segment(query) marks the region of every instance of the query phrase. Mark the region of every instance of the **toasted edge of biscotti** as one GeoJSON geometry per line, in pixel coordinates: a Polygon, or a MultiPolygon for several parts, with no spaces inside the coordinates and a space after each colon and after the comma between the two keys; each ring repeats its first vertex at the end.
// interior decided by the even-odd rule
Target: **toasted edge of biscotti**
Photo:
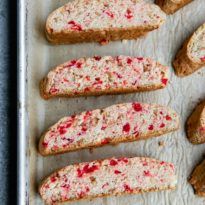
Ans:
{"type": "Polygon", "coordinates": [[[189,180],[190,183],[193,187],[195,191],[195,194],[202,197],[205,197],[205,159],[202,163],[197,166],[196,167],[191,175],[190,179],[189,180]]]}
{"type": "MultiPolygon", "coordinates": [[[[55,155],[66,153],[80,150],[87,149],[96,148],[100,147],[105,146],[104,144],[103,146],[101,142],[92,146],[83,147],[79,147],[69,148],[68,150],[62,149],[58,149],[58,152],[48,152],[43,148],[42,143],[44,139],[44,136],[46,133],[43,135],[41,137],[39,143],[39,148],[38,146],[39,152],[42,156],[46,156],[55,155]]],[[[147,135],[141,135],[141,139],[139,140],[145,140],[154,137],[158,137],[162,135],[170,133],[179,129],[179,124],[176,128],[168,130],[169,129],[162,131],[158,131],[151,133],[153,134],[147,135]]],[[[122,143],[134,142],[136,141],[135,137],[131,136],[122,136],[117,138],[119,139],[117,140],[113,140],[106,145],[108,145],[116,145],[122,143]]]]}
{"type": "Polygon", "coordinates": [[[192,1],[194,0],[181,0],[179,3],[174,1],[175,0],[155,0],[156,4],[159,5],[162,10],[167,14],[172,14],[174,13],[186,5],[192,1]]]}
{"type": "MultiPolygon", "coordinates": [[[[175,173],[175,184],[171,185],[169,185],[166,187],[160,187],[149,189],[144,190],[138,189],[133,189],[131,193],[128,192],[116,193],[113,191],[108,192],[110,193],[104,194],[100,194],[93,197],[83,197],[79,199],[72,199],[60,202],[56,202],[59,204],[59,203],[62,204],[72,202],[76,202],[86,200],[92,200],[98,198],[113,196],[120,196],[134,194],[141,194],[150,192],[154,192],[170,190],[171,191],[176,189],[177,183],[177,178],[175,173]]],[[[43,179],[40,183],[38,187],[38,191],[43,200],[45,200],[41,192],[42,187],[50,177],[55,176],[58,172],[63,171],[66,167],[59,169],[54,172],[43,179]]],[[[126,157],[126,159],[136,158],[143,159],[148,159],[152,160],[161,161],[156,159],[147,157],[126,157]]],[[[116,159],[118,158],[113,157],[112,158],[96,160],[94,161],[92,162],[98,161],[109,160],[116,159]]],[[[82,163],[78,163],[74,164],[69,166],[77,166],[81,164],[82,163]]],[[[87,162],[88,163],[91,163],[92,161],[91,162],[87,162]]],[[[86,162],[83,162],[85,164],[86,162]]],[[[164,163],[163,160],[162,162],[164,163]]],[[[50,205],[52,204],[47,204],[50,205]]]]}
{"type": "Polygon", "coordinates": [[[205,102],[201,102],[194,110],[188,119],[186,124],[186,128],[187,136],[190,142],[194,144],[200,144],[205,143],[205,138],[201,137],[198,129],[200,128],[201,124],[201,119],[205,113],[205,102]]]}
{"type": "Polygon", "coordinates": [[[152,91],[160,89],[163,89],[165,86],[162,85],[150,86],[139,87],[135,89],[111,89],[104,91],[100,91],[100,90],[96,92],[91,91],[89,92],[78,92],[78,94],[72,93],[58,94],[52,95],[46,92],[45,92],[47,81],[49,79],[45,78],[44,79],[40,81],[40,93],[41,97],[45,99],[46,100],[57,97],[71,98],[78,97],[98,96],[105,95],[112,95],[123,94],[127,94],[135,92],[139,92],[152,91]]]}
{"type": "Polygon", "coordinates": [[[173,66],[175,70],[176,75],[180,77],[184,77],[189,75],[195,72],[205,65],[205,63],[201,62],[199,62],[193,59],[190,54],[191,44],[192,46],[197,39],[196,36],[205,30],[205,24],[204,24],[198,28],[192,35],[188,40],[186,40],[182,47],[178,52],[173,62],[173,66]]]}

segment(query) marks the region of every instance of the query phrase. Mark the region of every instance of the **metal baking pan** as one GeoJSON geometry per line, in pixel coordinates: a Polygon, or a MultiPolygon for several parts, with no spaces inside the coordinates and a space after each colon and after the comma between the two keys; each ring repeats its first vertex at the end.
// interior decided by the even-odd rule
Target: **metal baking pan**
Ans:
{"type": "Polygon", "coordinates": [[[96,204],[107,205],[113,205],[136,204],[140,205],[151,204],[163,205],[167,204],[176,205],[201,205],[205,203],[204,199],[195,196],[191,187],[187,181],[187,178],[195,165],[200,160],[205,149],[205,145],[191,145],[186,138],[185,132],[183,128],[186,120],[188,116],[199,101],[205,98],[205,69],[201,70],[190,76],[182,79],[176,77],[171,66],[171,62],[176,52],[180,47],[183,42],[194,30],[205,21],[205,0],[196,0],[173,15],[167,17],[166,23],[158,30],[151,32],[147,36],[137,40],[113,42],[105,46],[101,46],[95,43],[88,43],[72,45],[63,45],[57,46],[51,45],[46,41],[44,33],[44,26],[48,14],[68,1],[69,0],[18,0],[18,27],[19,31],[18,40],[18,53],[19,57],[18,66],[18,204],[22,205],[26,204],[37,205],[43,204],[36,188],[42,179],[49,174],[57,169],[73,163],[87,161],[100,158],[107,158],[113,156],[147,156],[172,162],[176,165],[178,178],[178,187],[176,191],[117,197],[102,198],[91,201],[75,202],[71,204],[85,204],[92,205],[96,204]],[[86,150],[49,157],[43,157],[38,154],[37,145],[41,133],[60,118],[64,116],[80,112],[86,110],[105,107],[117,103],[125,102],[138,101],[150,103],[156,103],[169,106],[176,110],[181,116],[182,126],[180,131],[157,138],[144,141],[121,144],[113,147],[107,146],[90,151],[86,150]],[[40,98],[38,85],[40,81],[47,73],[51,68],[69,59],[78,58],[83,56],[104,55],[119,55],[121,54],[127,55],[146,56],[151,57],[170,67],[170,83],[166,89],[150,92],[121,95],[67,99],[54,99],[47,101],[40,98]]]}

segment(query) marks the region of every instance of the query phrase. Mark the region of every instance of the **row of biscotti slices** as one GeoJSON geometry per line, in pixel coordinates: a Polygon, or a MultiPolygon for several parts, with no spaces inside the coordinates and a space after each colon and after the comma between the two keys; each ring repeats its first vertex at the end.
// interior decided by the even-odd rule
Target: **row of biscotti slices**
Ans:
{"type": "MultiPolygon", "coordinates": [[[[178,129],[179,125],[179,118],[176,112],[167,107],[156,105],[151,105],[136,102],[114,105],[107,108],[84,112],[78,115],[63,118],[48,130],[41,138],[39,145],[39,150],[42,155],[49,155],[72,151],[84,148],[88,148],[123,142],[134,141],[145,139],[170,132],[178,129]]],[[[85,163],[69,166],[53,174],[43,182],[39,189],[40,194],[47,204],[57,204],[61,202],[111,195],[116,195],[128,193],[139,193],[151,191],[156,191],[170,189],[174,189],[176,185],[176,178],[173,165],[169,163],[161,162],[153,159],[145,158],[122,158],[120,159],[113,159],[101,161],[96,161],[89,163],[85,163]]]]}
{"type": "MultiPolygon", "coordinates": [[[[115,105],[105,109],[86,112],[79,115],[64,118],[46,132],[42,137],[39,144],[39,149],[42,155],[46,155],[53,154],[85,148],[100,146],[110,143],[112,144],[122,142],[138,140],[147,138],[173,131],[177,129],[179,122],[177,114],[168,108],[161,106],[136,103],[115,105]]],[[[126,193],[136,193],[175,188],[176,184],[176,178],[173,165],[168,163],[146,158],[123,158],[119,159],[113,159],[80,164],[67,167],[57,172],[43,182],[39,190],[44,200],[49,204],[55,204],[60,202],[77,200],[83,198],[92,198],[107,195],[114,195],[126,193]]],[[[102,41],[124,39],[133,39],[159,27],[163,22],[165,18],[164,14],[154,5],[145,3],[144,1],[97,1],[86,1],[80,0],[68,4],[52,13],[47,22],[46,29],[48,39],[55,43],[71,43],[89,41],[102,41]]],[[[43,97],[48,98],[56,96],[90,95],[108,93],[127,92],[156,89],[164,87],[167,82],[167,69],[159,64],[149,59],[124,57],[118,58],[106,57],[98,58],[81,59],[69,62],[56,68],[54,72],[49,73],[48,77],[43,80],[41,84],[41,92],[43,97]],[[101,63],[107,64],[111,63],[111,69],[104,66],[103,70],[101,63]],[[86,67],[88,62],[90,66],[86,67]],[[84,82],[80,82],[83,78],[84,82]]]]}
{"type": "MultiPolygon", "coordinates": [[[[75,0],[56,10],[48,17],[46,25],[46,32],[48,40],[54,43],[73,43],[91,41],[106,42],[110,40],[129,39],[133,39],[145,34],[146,33],[159,27],[165,20],[165,14],[155,5],[147,3],[141,0],[120,0],[116,1],[112,0],[108,2],[104,0],[99,1],[93,0],[86,1],[82,0],[75,0]]],[[[192,73],[205,65],[205,51],[204,47],[205,43],[205,23],[187,40],[182,48],[177,55],[173,63],[177,75],[182,77],[192,73]]],[[[165,11],[174,7],[173,11],[190,2],[190,0],[159,0],[158,2],[165,11]]]]}
{"type": "MultiPolygon", "coordinates": [[[[168,80],[168,69],[159,63],[148,58],[124,56],[113,57],[109,56],[101,57],[97,56],[92,58],[81,58],[77,60],[71,60],[63,64],[58,66],[47,75],[41,83],[41,94],[45,99],[57,96],[74,96],[110,94],[132,92],[153,90],[165,87],[168,80]]],[[[173,63],[177,75],[181,77],[189,75],[205,65],[205,24],[203,24],[186,42],[178,53],[173,63]]]]}
{"type": "MultiPolygon", "coordinates": [[[[199,104],[195,109],[188,119],[187,122],[186,126],[187,136],[190,142],[194,144],[200,144],[205,143],[205,101],[204,101],[200,103],[199,104]]],[[[201,196],[205,196],[205,162],[204,160],[201,164],[196,167],[191,176],[190,181],[190,182],[193,186],[197,195],[201,196]]]]}

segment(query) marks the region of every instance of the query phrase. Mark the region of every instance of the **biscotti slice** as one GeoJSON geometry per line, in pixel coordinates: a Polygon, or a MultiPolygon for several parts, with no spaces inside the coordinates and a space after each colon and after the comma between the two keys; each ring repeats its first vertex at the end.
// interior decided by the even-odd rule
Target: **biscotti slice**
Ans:
{"type": "Polygon", "coordinates": [[[181,8],[192,1],[194,0],[156,0],[156,2],[155,0],[156,4],[158,4],[163,11],[168,14],[172,14],[174,13],[181,8]]]}
{"type": "Polygon", "coordinates": [[[114,158],[103,160],[98,160],[91,162],[77,164],[68,166],[56,172],[43,181],[39,188],[39,192],[46,204],[52,205],[68,201],[74,201],[82,199],[92,199],[98,197],[113,195],[132,194],[136,194],[146,192],[165,190],[172,190],[176,188],[177,182],[174,165],[170,163],[150,158],[135,157],[133,158],[114,158]]]}
{"type": "Polygon", "coordinates": [[[184,44],[182,48],[178,53],[173,63],[175,70],[176,74],[181,77],[183,77],[191,74],[199,69],[204,66],[205,66],[205,24],[202,25],[202,26],[198,28],[198,29],[184,44]]]}
{"type": "Polygon", "coordinates": [[[48,73],[47,77],[42,80],[40,86],[41,96],[46,99],[53,97],[60,96],[66,96],[68,97],[93,95],[110,94],[124,93],[129,92],[146,91],[153,90],[165,87],[168,81],[168,68],[153,60],[148,58],[124,56],[120,56],[114,57],[108,56],[102,57],[96,56],[92,58],[81,58],[77,60],[71,60],[57,67],[53,70],[48,73]]]}
{"type": "Polygon", "coordinates": [[[153,4],[147,3],[142,0],[75,0],[54,11],[47,19],[46,28],[46,34],[49,41],[56,44],[65,43],[92,42],[91,41],[103,42],[111,40],[130,39],[134,39],[147,33],[148,32],[158,28],[164,23],[166,16],[160,9],[159,7],[153,4]]]}
{"type": "Polygon", "coordinates": [[[195,192],[198,196],[202,196],[205,197],[205,159],[201,164],[197,166],[193,172],[189,181],[193,186],[194,190],[195,188],[195,192]]]}
{"type": "Polygon", "coordinates": [[[39,150],[42,155],[54,154],[76,150],[84,148],[88,148],[102,146],[106,144],[116,144],[122,142],[135,141],[152,137],[164,134],[178,129],[179,125],[179,118],[176,112],[165,106],[156,105],[142,104],[136,102],[134,103],[127,103],[115,105],[102,109],[84,112],[78,115],[63,118],[48,130],[41,138],[39,145],[39,150]]]}
{"type": "Polygon", "coordinates": [[[188,139],[194,144],[198,144],[205,143],[205,102],[203,102],[199,104],[189,118],[187,122],[187,131],[188,139]]]}

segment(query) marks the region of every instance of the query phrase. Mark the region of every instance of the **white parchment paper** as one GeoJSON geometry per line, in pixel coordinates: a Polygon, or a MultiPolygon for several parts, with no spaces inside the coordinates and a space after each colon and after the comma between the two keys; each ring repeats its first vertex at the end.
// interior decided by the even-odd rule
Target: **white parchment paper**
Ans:
{"type": "Polygon", "coordinates": [[[189,143],[186,137],[184,129],[184,125],[187,118],[193,109],[200,100],[205,99],[205,68],[188,77],[181,79],[176,77],[173,71],[171,64],[173,58],[185,39],[197,28],[205,21],[205,0],[195,0],[191,3],[173,15],[167,17],[166,23],[158,30],[151,32],[145,37],[135,40],[124,42],[113,42],[106,46],[101,46],[96,43],[86,43],[82,44],[54,46],[49,44],[46,40],[44,34],[44,27],[47,16],[52,11],[67,2],[67,0],[27,0],[27,34],[28,92],[29,132],[29,142],[28,146],[29,150],[30,194],[30,204],[35,205],[44,204],[37,192],[37,186],[43,178],[52,172],[67,165],[78,162],[89,161],[101,158],[108,158],[114,156],[144,156],[153,157],[162,160],[173,162],[176,166],[178,178],[178,186],[176,191],[170,191],[155,193],[117,197],[102,198],[91,201],[84,201],[71,204],[88,205],[186,205],[200,205],[205,204],[205,199],[195,196],[191,187],[187,181],[187,179],[195,165],[201,160],[205,149],[205,145],[193,145],[189,143]],[[109,106],[116,103],[128,102],[137,101],[151,103],[156,103],[169,106],[176,110],[181,115],[181,129],[174,133],[157,138],[150,139],[146,141],[128,143],[115,146],[107,146],[90,151],[86,150],[55,156],[45,158],[39,155],[37,151],[37,144],[42,132],[62,117],[68,115],[81,112],[87,110],[109,106]],[[70,59],[84,56],[103,55],[121,55],[119,54],[151,57],[170,67],[170,82],[167,88],[159,91],[113,96],[89,97],[85,98],[44,100],[39,96],[39,82],[47,73],[51,68],[70,59]],[[159,142],[163,142],[164,146],[159,146],[159,142]]]}

